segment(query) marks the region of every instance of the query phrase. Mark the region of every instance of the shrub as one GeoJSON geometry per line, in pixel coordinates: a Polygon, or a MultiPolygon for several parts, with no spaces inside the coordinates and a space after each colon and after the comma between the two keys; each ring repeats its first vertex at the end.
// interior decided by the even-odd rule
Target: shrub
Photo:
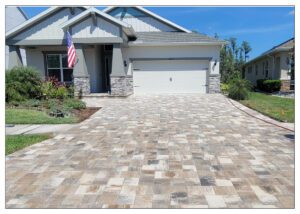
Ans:
{"type": "Polygon", "coordinates": [[[68,91],[66,87],[64,86],[58,86],[60,87],[56,88],[55,93],[55,98],[60,99],[64,99],[68,97],[68,91]]]}
{"type": "Polygon", "coordinates": [[[53,82],[48,81],[44,81],[46,82],[43,82],[41,88],[42,88],[42,92],[43,96],[45,99],[49,99],[55,97],[55,93],[56,89],[52,83],[53,82]]]}
{"type": "Polygon", "coordinates": [[[52,77],[50,78],[49,78],[45,81],[42,84],[42,93],[44,98],[47,99],[57,98],[58,99],[63,99],[67,98],[69,94],[68,90],[64,84],[59,82],[58,80],[52,77]]]}
{"type": "Polygon", "coordinates": [[[78,99],[66,99],[63,104],[65,107],[65,109],[76,109],[78,110],[86,108],[86,104],[82,101],[78,99]]]}
{"type": "Polygon", "coordinates": [[[258,79],[257,82],[257,88],[260,90],[265,90],[263,89],[264,87],[264,81],[267,79],[258,79]]]}
{"type": "Polygon", "coordinates": [[[40,98],[42,94],[41,89],[41,82],[42,84],[41,78],[38,72],[38,71],[33,68],[29,67],[15,67],[12,69],[7,71],[5,75],[5,78],[6,102],[17,101],[22,101],[28,99],[33,99],[40,98]]]}
{"type": "Polygon", "coordinates": [[[244,100],[248,98],[250,89],[251,89],[251,83],[248,81],[244,79],[236,78],[237,79],[232,79],[229,84],[228,92],[228,96],[233,99],[238,100],[244,100]]]}
{"type": "Polygon", "coordinates": [[[74,95],[75,89],[73,85],[71,85],[67,87],[68,93],[68,97],[70,98],[74,98],[74,95]]]}
{"type": "Polygon", "coordinates": [[[221,83],[221,89],[222,93],[228,93],[229,85],[225,83],[221,83]]]}
{"type": "Polygon", "coordinates": [[[263,91],[273,93],[271,92],[279,91],[281,86],[281,81],[279,80],[273,80],[259,79],[261,80],[257,80],[257,88],[263,91]]]}

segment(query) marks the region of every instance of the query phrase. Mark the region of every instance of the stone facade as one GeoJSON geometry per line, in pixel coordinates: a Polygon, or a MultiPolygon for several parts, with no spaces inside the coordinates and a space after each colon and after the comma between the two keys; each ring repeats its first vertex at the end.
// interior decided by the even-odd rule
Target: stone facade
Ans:
{"type": "Polygon", "coordinates": [[[133,94],[133,80],[132,76],[111,76],[111,95],[114,96],[129,96],[129,95],[133,94]]]}
{"type": "Polygon", "coordinates": [[[291,87],[290,88],[291,81],[289,80],[281,80],[281,86],[280,91],[290,91],[291,87]]]}
{"type": "Polygon", "coordinates": [[[73,95],[80,97],[80,96],[84,96],[90,94],[90,80],[88,76],[86,77],[74,77],[74,91],[75,89],[74,93],[76,93],[73,95]]]}
{"type": "Polygon", "coordinates": [[[220,75],[218,74],[210,74],[209,76],[208,85],[208,89],[209,87],[208,93],[212,94],[213,93],[220,93],[220,75]]]}

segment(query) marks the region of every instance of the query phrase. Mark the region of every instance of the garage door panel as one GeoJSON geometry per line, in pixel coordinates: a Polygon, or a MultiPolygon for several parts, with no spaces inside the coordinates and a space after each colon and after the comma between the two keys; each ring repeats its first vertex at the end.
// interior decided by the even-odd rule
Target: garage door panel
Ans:
{"type": "Polygon", "coordinates": [[[148,61],[138,61],[133,63],[133,70],[134,92],[135,94],[150,93],[206,93],[206,77],[208,61],[192,60],[150,60],[148,61]]]}

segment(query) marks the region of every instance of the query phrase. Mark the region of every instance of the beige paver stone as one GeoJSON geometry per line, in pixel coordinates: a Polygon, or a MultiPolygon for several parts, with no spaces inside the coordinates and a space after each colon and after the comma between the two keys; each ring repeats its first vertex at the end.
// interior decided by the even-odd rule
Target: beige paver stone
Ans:
{"type": "Polygon", "coordinates": [[[88,119],[58,134],[52,138],[6,156],[5,199],[7,208],[293,208],[295,196],[294,177],[294,133],[253,118],[233,107],[222,94],[192,94],[186,95],[170,94],[168,95],[135,95],[122,99],[95,99],[88,101],[88,105],[100,105],[102,108],[88,119]]]}

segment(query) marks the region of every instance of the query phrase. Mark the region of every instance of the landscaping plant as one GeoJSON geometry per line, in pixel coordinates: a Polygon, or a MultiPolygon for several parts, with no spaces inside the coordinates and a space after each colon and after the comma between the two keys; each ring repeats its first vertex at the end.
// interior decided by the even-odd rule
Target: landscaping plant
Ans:
{"type": "Polygon", "coordinates": [[[228,96],[233,99],[236,100],[244,100],[248,98],[250,90],[251,90],[251,83],[248,81],[244,79],[238,78],[233,78],[229,83],[228,92],[228,96]]]}
{"type": "Polygon", "coordinates": [[[264,79],[261,79],[257,80],[257,87],[259,90],[271,93],[274,92],[279,91],[281,86],[281,81],[279,80],[270,80],[264,79]]]}
{"type": "Polygon", "coordinates": [[[40,98],[42,94],[41,87],[40,88],[42,80],[37,70],[31,67],[14,67],[13,69],[6,71],[5,78],[5,84],[6,102],[17,101],[23,101],[27,99],[38,99],[40,98]]]}

